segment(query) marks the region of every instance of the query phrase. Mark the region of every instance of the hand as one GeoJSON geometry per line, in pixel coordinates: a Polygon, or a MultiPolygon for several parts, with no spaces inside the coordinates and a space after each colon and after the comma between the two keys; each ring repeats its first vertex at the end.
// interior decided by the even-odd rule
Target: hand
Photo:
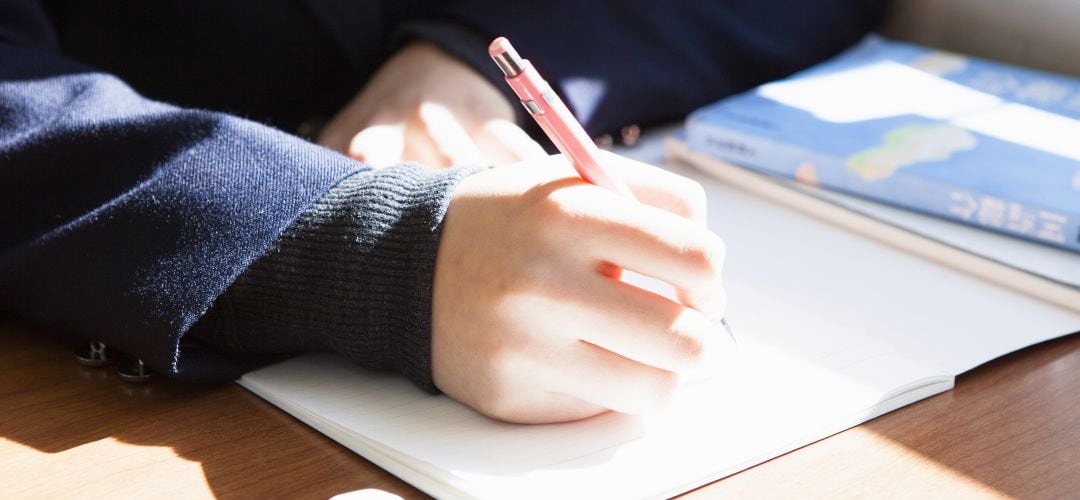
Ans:
{"type": "Polygon", "coordinates": [[[582,181],[560,155],[482,172],[465,179],[455,191],[446,216],[434,275],[432,356],[434,383],[445,393],[496,419],[529,423],[575,420],[610,410],[631,413],[646,412],[663,405],[678,385],[680,375],[691,372],[721,335],[706,317],[720,317],[726,304],[720,281],[724,249],[722,241],[704,226],[705,200],[701,186],[683,177],[605,152],[602,162],[634,191],[640,204],[582,181]],[[614,268],[625,268],[679,287],[681,304],[615,279],[614,268]]]}
{"type": "Polygon", "coordinates": [[[361,92],[333,118],[318,138],[319,143],[379,168],[405,161],[412,161],[432,167],[445,167],[464,164],[501,165],[547,156],[542,148],[514,123],[515,115],[510,102],[489,81],[457,59],[428,43],[414,43],[405,47],[380,68],[361,92]]]}

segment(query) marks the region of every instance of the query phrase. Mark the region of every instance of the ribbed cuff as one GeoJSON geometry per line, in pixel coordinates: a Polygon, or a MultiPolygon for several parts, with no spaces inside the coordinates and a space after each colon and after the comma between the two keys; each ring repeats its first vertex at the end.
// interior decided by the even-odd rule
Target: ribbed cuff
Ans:
{"type": "Polygon", "coordinates": [[[427,391],[437,392],[431,377],[431,331],[432,283],[443,218],[456,184],[479,168],[458,169],[435,173],[418,166],[404,165],[355,175],[344,180],[304,212],[283,234],[273,249],[249,267],[225,293],[207,316],[224,315],[207,321],[226,329],[214,334],[217,345],[232,352],[271,353],[328,350],[337,352],[367,368],[397,370],[427,391]]]}

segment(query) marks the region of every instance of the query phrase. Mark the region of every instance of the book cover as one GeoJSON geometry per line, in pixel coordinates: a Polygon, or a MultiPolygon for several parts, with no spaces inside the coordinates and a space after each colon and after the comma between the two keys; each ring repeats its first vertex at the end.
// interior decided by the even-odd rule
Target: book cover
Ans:
{"type": "Polygon", "coordinates": [[[837,57],[789,77],[712,104],[691,114],[687,121],[687,143],[690,149],[747,167],[1059,247],[1080,251],[1080,80],[893,41],[873,35],[837,57]]]}

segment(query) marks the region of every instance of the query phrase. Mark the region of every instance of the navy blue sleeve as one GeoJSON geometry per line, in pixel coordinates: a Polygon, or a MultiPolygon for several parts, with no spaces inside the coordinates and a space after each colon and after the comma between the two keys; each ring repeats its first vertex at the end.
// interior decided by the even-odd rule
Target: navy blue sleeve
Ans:
{"type": "Polygon", "coordinates": [[[0,314],[17,316],[46,330],[103,342],[142,358],[152,369],[179,378],[207,380],[234,378],[238,369],[230,360],[205,351],[180,349],[183,334],[250,263],[264,253],[297,216],[339,181],[363,166],[342,156],[270,128],[227,115],[165,105],[139,96],[122,81],[64,59],[55,53],[55,41],[36,2],[9,0],[0,7],[0,314]]]}
{"type": "Polygon", "coordinates": [[[569,105],[591,134],[610,133],[630,124],[646,125],[680,120],[692,110],[730,94],[788,74],[824,59],[851,45],[877,26],[884,14],[885,0],[826,0],[810,2],[799,0],[682,0],[663,2],[647,0],[552,1],[512,3],[493,0],[460,0],[446,3],[409,24],[410,34],[439,43],[487,75],[495,75],[484,46],[476,47],[475,39],[491,40],[498,35],[506,35],[523,56],[531,60],[569,105]]]}

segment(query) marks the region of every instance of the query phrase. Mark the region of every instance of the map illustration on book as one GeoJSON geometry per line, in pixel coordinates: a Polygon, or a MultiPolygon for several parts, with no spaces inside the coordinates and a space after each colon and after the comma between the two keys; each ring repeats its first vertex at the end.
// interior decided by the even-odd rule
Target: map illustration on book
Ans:
{"type": "Polygon", "coordinates": [[[779,81],[769,83],[698,110],[687,121],[687,143],[689,148],[742,166],[857,195],[1051,245],[1080,251],[1080,80],[888,40],[874,34],[833,59],[779,81]]]}

